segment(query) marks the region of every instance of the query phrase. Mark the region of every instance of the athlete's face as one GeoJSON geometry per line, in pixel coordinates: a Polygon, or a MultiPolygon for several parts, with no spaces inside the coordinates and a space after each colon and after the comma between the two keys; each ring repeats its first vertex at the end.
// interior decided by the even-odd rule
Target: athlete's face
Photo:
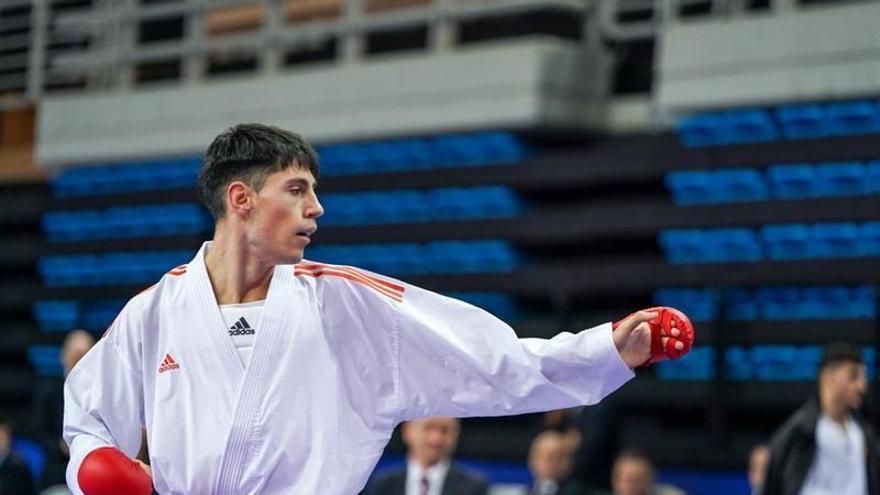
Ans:
{"type": "Polygon", "coordinates": [[[255,193],[248,229],[248,241],[255,252],[259,254],[269,265],[286,264],[295,264],[302,260],[305,248],[310,242],[310,236],[317,228],[317,219],[325,213],[316,195],[316,181],[311,172],[305,168],[291,167],[269,176],[261,189],[255,193]]]}

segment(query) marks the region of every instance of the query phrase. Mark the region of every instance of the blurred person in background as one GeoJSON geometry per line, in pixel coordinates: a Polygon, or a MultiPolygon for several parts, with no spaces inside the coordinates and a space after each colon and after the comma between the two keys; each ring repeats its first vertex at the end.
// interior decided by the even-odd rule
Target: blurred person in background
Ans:
{"type": "Polygon", "coordinates": [[[564,433],[553,430],[548,430],[539,434],[531,443],[529,452],[528,465],[533,481],[528,493],[530,495],[560,495],[574,493],[581,493],[581,489],[566,482],[571,469],[573,452],[564,433]]]}
{"type": "Polygon", "coordinates": [[[42,491],[53,487],[53,493],[61,493],[61,489],[66,491],[65,472],[68,460],[68,451],[62,437],[63,415],[63,381],[70,371],[96,342],[92,334],[84,330],[78,329],[68,333],[62,345],[60,359],[63,371],[63,378],[51,377],[40,381],[35,390],[32,410],[33,430],[40,445],[46,454],[46,461],[42,477],[37,484],[42,491]]]}
{"type": "Polygon", "coordinates": [[[767,465],[769,460],[769,446],[764,442],[753,447],[750,453],[749,458],[747,476],[752,495],[760,495],[766,474],[767,465]]]}
{"type": "Polygon", "coordinates": [[[13,450],[12,440],[13,434],[12,427],[4,412],[0,410],[0,495],[33,495],[35,491],[31,473],[24,459],[13,450]]]}
{"type": "Polygon", "coordinates": [[[562,435],[564,442],[571,455],[577,450],[581,442],[582,434],[575,424],[575,419],[584,408],[563,409],[545,412],[543,416],[544,430],[553,431],[557,432],[562,435]]]}
{"type": "Polygon", "coordinates": [[[632,449],[626,449],[617,458],[612,469],[612,490],[614,495],[684,495],[683,491],[670,485],[656,483],[654,477],[654,467],[650,458],[642,452],[632,449]]]}
{"type": "Polygon", "coordinates": [[[488,488],[486,480],[481,476],[456,466],[452,461],[452,455],[456,447],[460,431],[459,419],[444,417],[433,417],[407,422],[401,426],[403,440],[407,447],[407,463],[405,467],[382,474],[372,482],[364,493],[372,495],[486,495],[488,488]]]}
{"type": "Polygon", "coordinates": [[[770,457],[761,495],[879,495],[878,474],[880,458],[876,437],[868,424],[857,412],[863,401],[867,386],[866,369],[859,349],[850,343],[830,343],[824,350],[818,373],[818,393],[812,397],[777,430],[770,443],[770,457]]]}

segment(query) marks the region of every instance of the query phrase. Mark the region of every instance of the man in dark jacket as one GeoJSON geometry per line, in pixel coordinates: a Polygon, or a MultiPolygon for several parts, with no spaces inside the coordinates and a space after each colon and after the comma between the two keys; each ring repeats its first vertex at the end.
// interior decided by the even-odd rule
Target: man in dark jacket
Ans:
{"type": "Polygon", "coordinates": [[[486,495],[489,485],[482,477],[461,468],[451,462],[451,457],[457,443],[459,432],[459,421],[454,418],[440,418],[436,417],[407,422],[402,425],[402,436],[408,450],[406,467],[380,475],[368,485],[365,494],[376,495],[486,495]]]}
{"type": "Polygon", "coordinates": [[[859,416],[857,410],[861,406],[867,386],[866,371],[858,348],[845,343],[834,343],[825,348],[818,372],[818,393],[792,415],[774,435],[770,443],[770,459],[761,495],[880,495],[878,480],[880,457],[876,438],[867,422],[859,416]]]}
{"type": "Polygon", "coordinates": [[[27,463],[12,448],[12,428],[4,413],[0,410],[0,495],[31,495],[35,493],[33,481],[27,463]]]}

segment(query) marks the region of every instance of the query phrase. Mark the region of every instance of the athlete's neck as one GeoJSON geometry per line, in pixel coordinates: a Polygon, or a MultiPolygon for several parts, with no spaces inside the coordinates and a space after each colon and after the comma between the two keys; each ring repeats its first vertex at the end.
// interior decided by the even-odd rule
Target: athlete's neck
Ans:
{"type": "Polygon", "coordinates": [[[263,262],[248,252],[247,248],[243,242],[235,242],[222,234],[218,229],[213,242],[205,257],[205,263],[218,305],[246,303],[265,299],[268,292],[269,285],[275,266],[263,262]]]}

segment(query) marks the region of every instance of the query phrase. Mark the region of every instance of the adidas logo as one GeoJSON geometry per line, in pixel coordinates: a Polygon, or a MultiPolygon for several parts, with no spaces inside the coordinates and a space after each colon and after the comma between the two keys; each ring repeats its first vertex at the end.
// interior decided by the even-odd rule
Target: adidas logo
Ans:
{"type": "Polygon", "coordinates": [[[163,373],[172,370],[179,369],[180,367],[169,354],[166,354],[162,364],[159,369],[159,373],[163,373]]]}
{"type": "Polygon", "coordinates": [[[245,318],[241,317],[231,328],[230,326],[229,335],[231,336],[254,335],[256,331],[250,326],[245,318]]]}

